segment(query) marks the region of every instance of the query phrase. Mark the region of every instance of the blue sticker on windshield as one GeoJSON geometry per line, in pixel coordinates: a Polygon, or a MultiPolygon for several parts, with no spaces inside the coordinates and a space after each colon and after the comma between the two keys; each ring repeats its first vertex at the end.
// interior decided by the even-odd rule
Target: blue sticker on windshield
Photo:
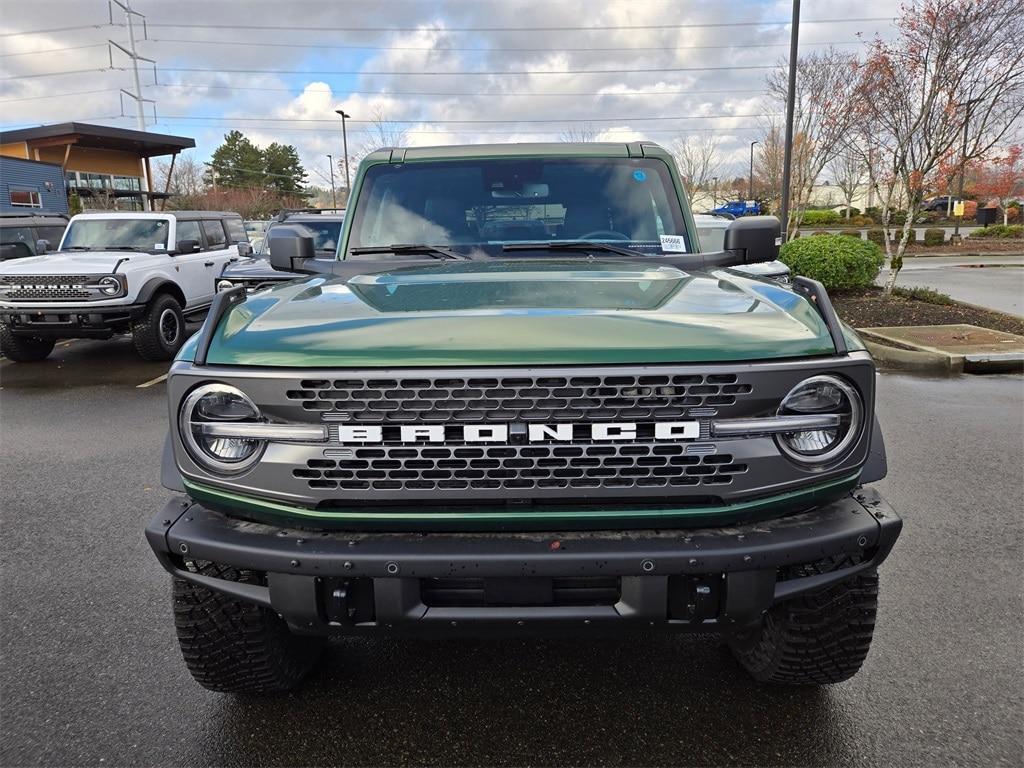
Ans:
{"type": "Polygon", "coordinates": [[[638,182],[642,182],[646,180],[646,174],[644,170],[638,169],[633,172],[633,178],[638,182]]]}

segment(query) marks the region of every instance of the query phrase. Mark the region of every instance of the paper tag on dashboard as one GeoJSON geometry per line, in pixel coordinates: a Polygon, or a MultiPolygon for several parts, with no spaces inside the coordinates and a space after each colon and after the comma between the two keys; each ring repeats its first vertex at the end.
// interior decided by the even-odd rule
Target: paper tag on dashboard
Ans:
{"type": "Polygon", "coordinates": [[[668,253],[687,253],[685,238],[681,235],[661,235],[660,238],[662,251],[668,253]]]}

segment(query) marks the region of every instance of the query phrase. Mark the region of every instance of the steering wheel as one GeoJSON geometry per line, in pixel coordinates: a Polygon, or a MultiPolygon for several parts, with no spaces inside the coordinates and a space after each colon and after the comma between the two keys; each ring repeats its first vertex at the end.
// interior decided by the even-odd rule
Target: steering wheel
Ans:
{"type": "Polygon", "coordinates": [[[580,236],[579,239],[584,241],[605,239],[627,241],[632,240],[628,235],[614,230],[595,230],[580,236]]]}

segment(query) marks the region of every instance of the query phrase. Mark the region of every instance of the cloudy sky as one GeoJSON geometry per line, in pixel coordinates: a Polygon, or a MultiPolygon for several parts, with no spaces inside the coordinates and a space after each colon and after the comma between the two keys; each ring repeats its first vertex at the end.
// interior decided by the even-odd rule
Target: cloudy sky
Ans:
{"type": "MultiPolygon", "coordinates": [[[[764,74],[788,54],[789,1],[655,0],[239,0],[132,0],[132,6],[146,17],[146,38],[138,41],[138,53],[157,62],[141,69],[144,96],[157,102],[146,109],[149,129],[196,138],[198,159],[205,159],[227,131],[237,127],[260,145],[276,140],[296,145],[314,183],[324,184],[328,153],[341,157],[340,123],[333,110],[341,106],[351,115],[348,138],[353,149],[368,141],[369,121],[381,114],[414,145],[519,141],[556,141],[569,130],[585,130],[606,141],[649,139],[669,145],[674,139],[711,132],[720,137],[734,173],[743,174],[749,144],[767,115],[781,111],[763,96],[764,74]]],[[[107,39],[128,45],[123,13],[116,13],[111,27],[106,0],[0,0],[0,126],[8,128],[71,120],[135,127],[134,103],[118,91],[133,88],[128,59],[115,49],[112,69],[107,39]]],[[[830,0],[804,0],[801,51],[831,44],[852,52],[875,33],[888,37],[895,3],[890,0],[838,4],[830,0]]]]}

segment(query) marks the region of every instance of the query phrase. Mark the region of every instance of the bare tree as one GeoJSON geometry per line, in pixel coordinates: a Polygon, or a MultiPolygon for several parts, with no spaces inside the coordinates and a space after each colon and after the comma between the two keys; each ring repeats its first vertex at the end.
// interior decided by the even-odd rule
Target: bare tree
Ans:
{"type": "Polygon", "coordinates": [[[190,197],[199,195],[205,192],[204,174],[204,165],[190,155],[180,155],[173,161],[173,171],[171,161],[163,160],[157,162],[154,169],[154,190],[165,190],[174,195],[190,197]]]}
{"type": "Polygon", "coordinates": [[[773,210],[777,210],[781,195],[784,160],[784,135],[782,125],[774,118],[767,118],[762,125],[762,134],[758,142],[755,153],[753,189],[757,198],[770,203],[773,210]]]}
{"type": "Polygon", "coordinates": [[[830,169],[835,185],[841,191],[846,208],[846,219],[850,220],[853,201],[863,185],[867,171],[864,159],[856,152],[845,150],[836,156],[830,165],[830,169]]]}
{"type": "Polygon", "coordinates": [[[874,155],[878,165],[871,164],[875,188],[902,187],[906,217],[894,249],[889,232],[894,195],[882,199],[882,217],[890,268],[886,289],[889,293],[895,285],[915,217],[920,210],[925,184],[949,152],[958,148],[962,167],[973,159],[983,157],[1013,129],[1024,114],[1024,81],[1020,76],[1020,42],[1024,37],[1024,19],[1015,0],[912,0],[902,6],[895,39],[890,42],[877,39],[871,43],[858,86],[856,120],[867,129],[863,143],[853,144],[874,155]]]}
{"type": "MultiPolygon", "coordinates": [[[[856,96],[858,62],[855,56],[830,48],[801,57],[797,63],[797,87],[794,96],[794,139],[790,189],[792,210],[789,232],[793,234],[799,227],[816,181],[824,169],[836,156],[841,146],[841,140],[849,131],[854,121],[853,102],[856,96]]],[[[767,76],[767,87],[770,98],[777,104],[785,105],[788,93],[788,64],[783,63],[767,76]]]]}
{"type": "Polygon", "coordinates": [[[567,127],[560,132],[559,137],[559,141],[567,143],[595,142],[599,134],[598,130],[594,128],[590,123],[567,127]]]}
{"type": "Polygon", "coordinates": [[[675,157],[688,197],[692,202],[697,195],[711,187],[713,179],[722,175],[722,160],[720,150],[720,139],[712,134],[706,133],[701,135],[678,138],[672,143],[671,151],[675,157]]]}

